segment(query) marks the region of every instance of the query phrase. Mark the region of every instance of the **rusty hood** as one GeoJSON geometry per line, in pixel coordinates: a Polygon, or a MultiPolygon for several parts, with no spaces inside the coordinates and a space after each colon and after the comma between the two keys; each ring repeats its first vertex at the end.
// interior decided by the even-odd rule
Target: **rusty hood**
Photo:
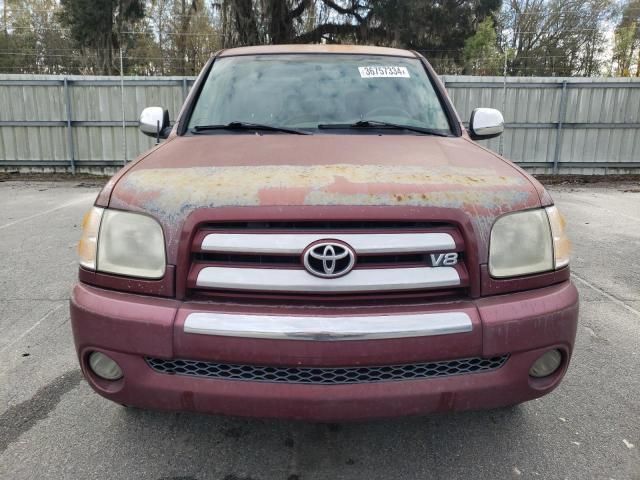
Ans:
{"type": "Polygon", "coordinates": [[[405,135],[325,135],[303,136],[279,135],[208,135],[174,137],[129,168],[111,187],[110,207],[145,212],[157,218],[163,225],[167,238],[169,258],[173,258],[184,220],[197,208],[280,206],[396,206],[434,207],[460,209],[470,217],[481,251],[486,244],[493,220],[502,213],[540,206],[542,187],[519,168],[463,137],[451,138],[405,135]]]}

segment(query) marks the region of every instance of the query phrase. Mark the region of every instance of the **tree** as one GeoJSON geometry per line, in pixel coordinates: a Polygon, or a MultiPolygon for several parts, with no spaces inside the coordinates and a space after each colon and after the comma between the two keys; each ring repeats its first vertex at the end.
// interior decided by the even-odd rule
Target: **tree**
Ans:
{"type": "Polygon", "coordinates": [[[413,49],[425,54],[440,73],[498,74],[504,69],[504,52],[508,52],[508,73],[514,75],[595,75],[602,71],[608,48],[606,39],[612,20],[616,23],[613,57],[606,58],[618,74],[640,75],[640,0],[625,0],[616,17],[611,16],[620,0],[504,0],[466,0],[271,0],[9,0],[2,3],[4,35],[0,35],[0,69],[13,72],[111,74],[119,71],[119,64],[113,50],[122,47],[124,73],[147,75],[192,75],[198,72],[212,52],[218,49],[245,45],[287,43],[342,43],[369,44],[413,49]]]}
{"type": "Polygon", "coordinates": [[[509,73],[516,75],[592,75],[600,72],[602,54],[606,43],[604,38],[605,22],[610,18],[613,4],[612,0],[509,0],[500,18],[500,22],[506,33],[506,46],[514,51],[514,58],[509,64],[509,73]]]}
{"type": "Polygon", "coordinates": [[[63,26],[69,27],[71,37],[81,46],[86,46],[94,50],[98,60],[96,67],[99,73],[110,75],[113,70],[113,50],[119,46],[124,36],[128,34],[126,28],[131,28],[135,22],[143,17],[144,9],[143,0],[61,0],[60,20],[63,26]]]}
{"type": "Polygon", "coordinates": [[[316,4],[334,4],[329,0],[223,0],[213,4],[220,15],[222,26],[223,47],[229,47],[247,45],[289,43],[298,43],[306,41],[299,36],[304,33],[304,29],[311,29],[315,26],[308,22],[322,7],[316,4]]]}
{"type": "Polygon", "coordinates": [[[172,0],[150,0],[146,10],[148,24],[152,31],[157,32],[158,39],[156,52],[158,59],[154,62],[157,66],[157,73],[161,75],[165,75],[168,65],[168,60],[166,57],[166,37],[165,33],[171,21],[171,8],[172,0]]]}
{"type": "Polygon", "coordinates": [[[492,18],[488,17],[484,21],[480,23],[475,34],[466,39],[464,49],[465,73],[479,75],[496,75],[501,72],[502,58],[498,48],[497,36],[494,23],[492,18]]]}
{"type": "Polygon", "coordinates": [[[174,8],[176,12],[174,16],[175,20],[171,23],[170,33],[172,38],[168,41],[172,46],[171,52],[175,62],[175,73],[182,75],[194,75],[198,73],[201,67],[207,60],[213,51],[217,50],[220,46],[218,29],[214,26],[213,14],[206,6],[204,0],[192,0],[188,2],[180,0],[174,3],[174,8]]]}
{"type": "Polygon", "coordinates": [[[615,68],[615,73],[619,76],[631,76],[633,67],[635,66],[635,75],[640,77],[640,0],[631,0],[624,5],[622,11],[622,15],[618,24],[615,29],[614,40],[613,60],[615,68]]]}
{"type": "Polygon", "coordinates": [[[500,6],[501,0],[443,0],[439,2],[427,2],[423,0],[93,0],[11,0],[12,6],[7,11],[6,33],[1,41],[3,50],[19,50],[0,55],[0,66],[8,70],[56,73],[112,74],[120,70],[114,50],[122,47],[124,72],[140,74],[196,74],[213,51],[219,48],[256,44],[295,43],[349,43],[404,47],[425,51],[430,58],[457,71],[463,62],[464,40],[474,34],[479,24],[500,6]]]}
{"type": "Polygon", "coordinates": [[[3,21],[6,21],[4,34],[0,36],[0,69],[14,73],[32,73],[53,74],[66,72],[70,64],[75,63],[72,54],[73,46],[64,35],[55,15],[59,4],[54,0],[12,0],[11,5],[3,4],[3,21]]]}
{"type": "Polygon", "coordinates": [[[461,62],[465,39],[475,33],[478,24],[499,8],[502,0],[445,0],[438,2],[428,2],[420,0],[223,0],[215,4],[220,14],[224,47],[265,43],[362,43],[409,48],[428,51],[438,58],[451,57],[461,62]]]}
{"type": "Polygon", "coordinates": [[[456,0],[444,0],[437,2],[426,2],[419,0],[375,0],[371,2],[374,9],[374,20],[379,30],[385,32],[383,42],[414,49],[431,51],[438,56],[452,56],[457,60],[461,60],[466,39],[474,34],[480,23],[501,7],[501,0],[476,0],[472,1],[456,0]]]}

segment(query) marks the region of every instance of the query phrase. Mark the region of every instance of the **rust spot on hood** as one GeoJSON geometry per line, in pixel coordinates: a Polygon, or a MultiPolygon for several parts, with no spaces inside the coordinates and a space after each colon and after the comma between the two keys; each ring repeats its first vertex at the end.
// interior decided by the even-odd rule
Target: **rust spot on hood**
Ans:
{"type": "Polygon", "coordinates": [[[455,174],[450,167],[427,168],[415,166],[407,166],[334,164],[336,165],[287,165],[237,166],[146,169],[130,172],[118,186],[119,198],[126,203],[133,201],[146,209],[163,217],[176,215],[185,208],[236,206],[309,205],[407,205],[453,207],[470,204],[489,209],[522,201],[531,193],[521,187],[528,182],[520,176],[506,177],[496,176],[486,169],[457,168],[455,174]]]}

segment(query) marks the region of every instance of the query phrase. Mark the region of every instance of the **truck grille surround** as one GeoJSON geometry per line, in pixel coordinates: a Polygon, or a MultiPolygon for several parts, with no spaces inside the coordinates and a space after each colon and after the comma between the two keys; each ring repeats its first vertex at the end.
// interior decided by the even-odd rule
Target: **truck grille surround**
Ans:
{"type": "MultiPolygon", "coordinates": [[[[191,264],[186,285],[191,294],[213,294],[310,295],[319,296],[387,294],[413,294],[453,290],[461,292],[468,287],[469,277],[465,262],[463,237],[456,227],[445,223],[395,222],[239,222],[202,225],[195,234],[191,249],[191,264]],[[351,268],[342,275],[325,278],[316,271],[323,268],[322,259],[308,257],[307,251],[324,242],[338,244],[327,254],[342,254],[345,248],[354,257],[351,268]],[[457,256],[456,262],[437,263],[447,254],[457,256]],[[309,263],[315,264],[316,272],[309,272],[309,263]],[[313,261],[306,264],[305,255],[313,261]]],[[[347,264],[345,260],[340,259],[335,262],[336,267],[347,264]]],[[[332,266],[330,259],[326,267],[329,272],[332,266]]]]}
{"type": "Polygon", "coordinates": [[[509,356],[505,355],[486,359],[478,357],[454,360],[412,364],[379,366],[329,367],[294,367],[243,365],[191,360],[169,360],[154,358],[146,358],[148,365],[158,373],[216,379],[261,382],[270,382],[296,384],[314,384],[331,385],[373,383],[389,381],[397,381],[416,380],[487,372],[499,369],[505,364],[509,356]]]}

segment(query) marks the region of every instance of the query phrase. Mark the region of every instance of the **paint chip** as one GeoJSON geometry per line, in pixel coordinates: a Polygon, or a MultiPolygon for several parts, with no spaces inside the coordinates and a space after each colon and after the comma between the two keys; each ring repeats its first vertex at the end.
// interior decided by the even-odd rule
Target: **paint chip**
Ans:
{"type": "Polygon", "coordinates": [[[562,417],[559,417],[559,418],[562,422],[566,422],[566,419],[562,417]]]}
{"type": "Polygon", "coordinates": [[[517,475],[522,475],[522,473],[518,468],[514,466],[513,468],[513,472],[517,475]]]}
{"type": "Polygon", "coordinates": [[[573,444],[579,446],[580,446],[580,442],[572,441],[573,444]]]}
{"type": "Polygon", "coordinates": [[[630,449],[634,448],[634,444],[625,439],[623,439],[623,442],[628,449],[630,449]]]}

